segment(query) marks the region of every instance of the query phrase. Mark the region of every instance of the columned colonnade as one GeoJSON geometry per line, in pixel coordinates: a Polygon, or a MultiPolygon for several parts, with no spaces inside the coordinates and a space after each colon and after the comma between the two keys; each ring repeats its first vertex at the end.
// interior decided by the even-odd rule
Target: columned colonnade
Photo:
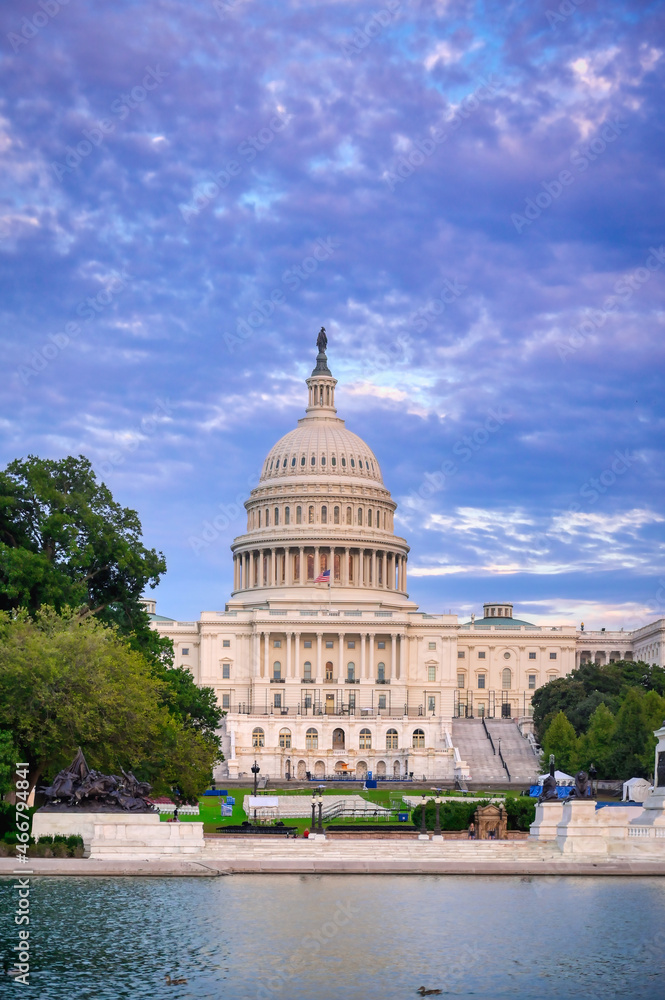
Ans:
{"type": "Polygon", "coordinates": [[[286,680],[300,679],[302,664],[307,660],[313,663],[312,681],[324,682],[324,637],[336,636],[338,645],[335,682],[345,683],[347,661],[356,664],[356,680],[375,680],[373,674],[375,659],[386,664],[386,679],[400,680],[403,655],[407,655],[407,636],[401,633],[387,633],[381,630],[369,632],[334,632],[328,629],[314,631],[306,630],[281,631],[259,630],[252,634],[251,660],[253,678],[268,679],[271,675],[273,661],[278,660],[285,668],[282,677],[286,680]],[[317,642],[311,653],[301,659],[300,639],[305,634],[317,642]],[[379,636],[390,636],[390,645],[386,644],[385,653],[376,646],[379,636]],[[271,636],[287,644],[277,648],[271,647],[271,636]],[[355,647],[351,649],[344,647],[347,639],[355,642],[355,647]],[[384,656],[377,656],[379,652],[384,656]]]}
{"type": "Polygon", "coordinates": [[[267,586],[283,586],[306,585],[313,582],[325,569],[330,569],[333,585],[390,590],[406,594],[407,580],[407,558],[405,554],[386,548],[320,545],[308,546],[290,546],[259,547],[234,553],[234,592],[267,586]]]}

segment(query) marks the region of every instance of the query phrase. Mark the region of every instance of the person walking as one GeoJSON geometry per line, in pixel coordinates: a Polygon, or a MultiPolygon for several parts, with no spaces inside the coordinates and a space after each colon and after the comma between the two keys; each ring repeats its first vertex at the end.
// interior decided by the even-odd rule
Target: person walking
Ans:
{"type": "Polygon", "coordinates": [[[475,839],[475,826],[473,821],[471,821],[468,828],[468,839],[472,839],[471,840],[475,839]]]}

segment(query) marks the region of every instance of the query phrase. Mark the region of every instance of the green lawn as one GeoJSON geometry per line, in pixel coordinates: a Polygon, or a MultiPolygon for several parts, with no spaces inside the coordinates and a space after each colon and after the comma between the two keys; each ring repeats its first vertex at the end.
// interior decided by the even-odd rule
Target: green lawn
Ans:
{"type": "MultiPolygon", "coordinates": [[[[252,793],[252,786],[242,788],[229,789],[230,794],[237,800],[231,817],[221,819],[221,796],[202,796],[199,800],[200,816],[180,816],[182,822],[204,822],[204,833],[215,833],[218,827],[226,825],[239,825],[248,818],[242,809],[243,797],[252,793]]],[[[401,793],[393,789],[379,789],[362,792],[353,787],[347,794],[361,794],[364,799],[389,808],[392,800],[401,806],[401,793]]],[[[282,817],[285,825],[297,827],[299,835],[311,825],[311,817],[306,819],[292,819],[288,817],[282,817]]],[[[311,793],[290,789],[270,789],[270,795],[299,795],[311,800],[311,793]]],[[[365,822],[371,821],[371,817],[361,820],[353,820],[349,818],[341,818],[332,821],[332,824],[338,823],[365,822]]],[[[345,794],[343,789],[324,789],[324,796],[345,794]]],[[[164,822],[170,817],[162,814],[160,821],[164,822]]]]}

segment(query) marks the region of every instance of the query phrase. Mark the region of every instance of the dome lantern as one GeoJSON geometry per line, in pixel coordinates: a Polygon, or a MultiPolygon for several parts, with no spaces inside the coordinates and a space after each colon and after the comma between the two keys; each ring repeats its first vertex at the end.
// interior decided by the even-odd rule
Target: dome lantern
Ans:
{"type": "Polygon", "coordinates": [[[328,417],[335,416],[337,411],[334,402],[334,392],[337,381],[332,375],[328,367],[326,353],[327,337],[323,326],[318,334],[317,343],[318,352],[316,364],[310,377],[306,381],[309,392],[308,404],[306,411],[308,417],[328,417]]]}

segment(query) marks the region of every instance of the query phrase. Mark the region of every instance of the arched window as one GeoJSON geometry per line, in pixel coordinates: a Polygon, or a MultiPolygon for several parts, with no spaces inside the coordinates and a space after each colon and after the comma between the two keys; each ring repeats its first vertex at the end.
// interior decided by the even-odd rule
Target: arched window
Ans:
{"type": "Polygon", "coordinates": [[[301,457],[301,466],[305,466],[306,463],[306,459],[304,455],[302,456],[301,457]]]}
{"type": "Polygon", "coordinates": [[[311,457],[311,466],[315,466],[316,462],[316,457],[317,456],[313,455],[311,457]]]}
{"type": "Polygon", "coordinates": [[[352,509],[351,507],[347,507],[346,512],[346,523],[350,525],[351,523],[352,525],[352,509]]]}
{"type": "Polygon", "coordinates": [[[423,729],[417,729],[413,731],[412,742],[412,748],[425,748],[425,735],[423,729]]]}
{"type": "Polygon", "coordinates": [[[279,508],[275,506],[274,513],[274,525],[277,526],[279,525],[279,508]]]}
{"type": "Polygon", "coordinates": [[[364,728],[360,730],[359,739],[359,747],[362,751],[362,749],[371,749],[371,734],[370,729],[364,728]]]}
{"type": "Polygon", "coordinates": [[[337,463],[336,458],[337,457],[333,455],[331,458],[331,463],[333,467],[335,467],[337,463]]]}
{"type": "Polygon", "coordinates": [[[280,748],[285,749],[290,749],[292,745],[292,735],[290,730],[285,728],[285,729],[280,730],[279,737],[279,744],[280,748]]]}
{"type": "Polygon", "coordinates": [[[372,525],[372,510],[370,509],[368,510],[367,519],[367,523],[370,528],[372,525]]]}
{"type": "Polygon", "coordinates": [[[345,734],[343,729],[338,728],[333,730],[332,739],[332,749],[345,749],[345,734]]]}
{"type": "Polygon", "coordinates": [[[510,690],[512,685],[512,673],[511,668],[507,667],[502,670],[502,688],[505,690],[510,690]]]}
{"type": "Polygon", "coordinates": [[[277,680],[281,679],[281,661],[274,661],[273,666],[273,677],[277,680]]]}
{"type": "Polygon", "coordinates": [[[362,508],[358,508],[358,525],[362,525],[363,521],[363,513],[362,508]]]}
{"type": "Polygon", "coordinates": [[[310,661],[305,661],[303,667],[304,672],[303,675],[305,680],[312,680],[312,666],[310,661]]]}
{"type": "Polygon", "coordinates": [[[293,456],[291,462],[291,466],[292,468],[295,467],[296,463],[296,458],[297,457],[293,456]]]}
{"type": "Polygon", "coordinates": [[[387,518],[386,512],[384,512],[383,519],[383,527],[385,531],[386,529],[386,516],[387,518]]]}
{"type": "Polygon", "coordinates": [[[323,468],[326,464],[326,456],[324,455],[322,456],[321,457],[321,465],[323,468]]]}
{"type": "Polygon", "coordinates": [[[303,507],[299,506],[296,509],[296,524],[301,524],[302,522],[302,508],[303,507]]]}
{"type": "Polygon", "coordinates": [[[341,460],[342,467],[346,468],[346,458],[343,456],[341,460]]]}
{"type": "Polygon", "coordinates": [[[290,509],[287,505],[287,507],[285,507],[284,516],[285,525],[289,525],[290,523],[290,509]]]}
{"type": "Polygon", "coordinates": [[[354,468],[355,468],[355,460],[356,459],[352,458],[350,460],[351,467],[354,468]]]}
{"type": "Polygon", "coordinates": [[[382,682],[385,680],[385,665],[383,662],[379,662],[377,669],[377,679],[382,682]]]}
{"type": "Polygon", "coordinates": [[[311,750],[318,749],[318,731],[314,728],[309,728],[306,733],[305,746],[306,750],[311,750]]]}
{"type": "Polygon", "coordinates": [[[386,750],[398,750],[398,734],[396,729],[389,729],[386,734],[386,750]]]}
{"type": "Polygon", "coordinates": [[[355,666],[354,662],[347,662],[347,680],[355,680],[355,666]]]}
{"type": "Polygon", "coordinates": [[[264,731],[260,728],[254,728],[252,735],[252,745],[254,748],[261,747],[265,747],[265,735],[264,731]]]}
{"type": "Polygon", "coordinates": [[[334,524],[339,524],[340,522],[340,510],[339,506],[335,506],[334,509],[334,524]]]}
{"type": "Polygon", "coordinates": [[[327,522],[327,506],[323,505],[321,509],[321,523],[326,524],[327,522]]]}
{"type": "Polygon", "coordinates": [[[262,511],[258,510],[258,528],[261,528],[261,512],[262,511]]]}
{"type": "Polygon", "coordinates": [[[308,521],[310,524],[314,523],[314,506],[310,506],[308,512],[308,521]]]}
{"type": "Polygon", "coordinates": [[[268,527],[270,523],[269,518],[269,510],[267,507],[265,510],[265,526],[268,527]]]}

